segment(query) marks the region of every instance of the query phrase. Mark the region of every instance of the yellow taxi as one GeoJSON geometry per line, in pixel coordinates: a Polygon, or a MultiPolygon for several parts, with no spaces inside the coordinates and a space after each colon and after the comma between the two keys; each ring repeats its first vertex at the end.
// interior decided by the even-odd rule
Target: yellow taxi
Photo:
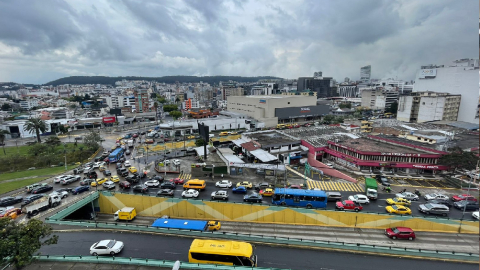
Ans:
{"type": "Polygon", "coordinates": [[[101,178],[97,179],[91,183],[91,186],[94,187],[98,185],[100,185],[107,181],[109,179],[107,178],[101,178]]]}
{"type": "Polygon", "coordinates": [[[388,213],[392,213],[404,215],[411,215],[412,212],[410,208],[400,205],[391,205],[393,206],[388,206],[385,208],[388,213]]]}
{"type": "Polygon", "coordinates": [[[260,190],[259,194],[265,197],[270,197],[274,195],[274,190],[270,188],[267,188],[263,190],[260,190]]]}
{"type": "Polygon", "coordinates": [[[100,166],[99,169],[100,172],[102,172],[106,170],[106,167],[104,166],[100,166]]]}
{"type": "Polygon", "coordinates": [[[220,131],[219,136],[227,136],[230,134],[227,132],[221,132],[220,131]]]}
{"type": "Polygon", "coordinates": [[[236,132],[231,132],[230,135],[238,135],[238,133],[236,132]]]}
{"type": "Polygon", "coordinates": [[[187,136],[186,139],[193,139],[196,137],[193,135],[189,135],[191,136],[187,136]]]}
{"type": "Polygon", "coordinates": [[[408,200],[404,198],[390,198],[386,200],[386,203],[390,205],[411,205],[411,201],[408,200]]]}
{"type": "Polygon", "coordinates": [[[120,141],[124,138],[123,137],[119,137],[115,140],[120,141]]]}
{"type": "Polygon", "coordinates": [[[115,175],[114,175],[110,177],[110,181],[114,182],[115,183],[120,181],[119,176],[115,175]]]}
{"type": "Polygon", "coordinates": [[[247,181],[242,181],[244,182],[240,182],[236,184],[236,186],[237,188],[241,186],[245,187],[246,188],[251,189],[253,185],[252,183],[247,181]]]}
{"type": "Polygon", "coordinates": [[[135,173],[139,170],[135,169],[137,168],[135,167],[132,166],[131,168],[130,166],[128,170],[130,171],[128,172],[135,173]]]}
{"type": "Polygon", "coordinates": [[[111,150],[115,150],[117,147],[117,145],[113,145],[111,148],[111,150]]]}

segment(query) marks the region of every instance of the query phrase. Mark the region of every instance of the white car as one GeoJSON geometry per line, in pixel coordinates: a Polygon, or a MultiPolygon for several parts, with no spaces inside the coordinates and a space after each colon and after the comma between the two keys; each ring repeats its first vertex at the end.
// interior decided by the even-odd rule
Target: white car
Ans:
{"type": "Polygon", "coordinates": [[[106,163],[102,161],[103,162],[96,162],[93,164],[93,168],[99,168],[99,167],[104,165],[106,163]]]}
{"type": "Polygon", "coordinates": [[[182,197],[185,198],[197,198],[199,195],[199,191],[192,189],[187,190],[182,192],[182,197]]]}
{"type": "Polygon", "coordinates": [[[84,169],[84,173],[86,173],[93,169],[94,169],[93,165],[91,166],[86,166],[84,169]]]}
{"type": "Polygon", "coordinates": [[[68,177],[64,175],[61,175],[54,178],[54,183],[60,183],[62,179],[68,177]]]}
{"type": "Polygon", "coordinates": [[[330,168],[334,168],[333,164],[329,163],[326,163],[326,166],[330,168]]]}
{"type": "Polygon", "coordinates": [[[401,193],[397,193],[395,196],[399,198],[403,198],[408,200],[415,201],[419,200],[418,194],[417,196],[416,194],[409,192],[405,192],[401,193]]]}
{"type": "Polygon", "coordinates": [[[479,220],[479,211],[476,211],[472,213],[472,217],[477,220],[479,220]]]}
{"type": "Polygon", "coordinates": [[[173,159],[173,164],[176,166],[180,166],[181,163],[180,160],[176,159],[174,161],[173,159]]]}
{"type": "Polygon", "coordinates": [[[433,200],[437,199],[444,200],[449,200],[449,197],[445,195],[437,193],[433,193],[431,194],[427,194],[424,196],[425,200],[433,200]]]}
{"type": "Polygon", "coordinates": [[[51,193],[50,192],[49,196],[53,195],[57,195],[58,196],[62,198],[60,199],[64,199],[64,198],[68,197],[69,193],[68,191],[63,191],[57,192],[59,191],[55,191],[51,193]]]}
{"type": "Polygon", "coordinates": [[[357,203],[364,204],[369,204],[370,202],[367,196],[365,195],[359,194],[355,194],[357,195],[349,196],[348,199],[350,200],[357,203]]]}
{"type": "Polygon", "coordinates": [[[164,164],[167,164],[165,165],[170,164],[170,160],[165,160],[164,164]]]}
{"type": "Polygon", "coordinates": [[[157,180],[149,180],[144,183],[144,184],[149,187],[158,187],[160,184],[161,183],[157,180]]]}
{"type": "Polygon", "coordinates": [[[232,182],[228,180],[224,180],[216,182],[215,186],[218,187],[224,188],[228,188],[232,187],[232,182]]]}
{"type": "Polygon", "coordinates": [[[115,189],[115,184],[114,182],[109,180],[109,181],[104,182],[102,185],[105,189],[115,189]]]}
{"type": "Polygon", "coordinates": [[[124,243],[120,241],[112,240],[102,240],[90,246],[90,254],[94,256],[101,255],[107,255],[109,254],[113,256],[114,255],[118,253],[123,249],[124,245],[124,243]]]}
{"type": "Polygon", "coordinates": [[[126,160],[124,163],[125,168],[126,167],[130,167],[131,165],[130,161],[126,160]]]}

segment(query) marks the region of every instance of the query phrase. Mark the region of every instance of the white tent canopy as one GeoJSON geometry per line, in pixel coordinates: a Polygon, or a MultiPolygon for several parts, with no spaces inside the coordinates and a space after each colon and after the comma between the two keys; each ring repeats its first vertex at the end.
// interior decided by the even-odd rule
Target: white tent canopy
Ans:
{"type": "Polygon", "coordinates": [[[257,149],[255,150],[250,152],[250,153],[262,162],[266,163],[267,162],[273,161],[278,159],[277,157],[272,155],[266,151],[262,149],[257,149]]]}

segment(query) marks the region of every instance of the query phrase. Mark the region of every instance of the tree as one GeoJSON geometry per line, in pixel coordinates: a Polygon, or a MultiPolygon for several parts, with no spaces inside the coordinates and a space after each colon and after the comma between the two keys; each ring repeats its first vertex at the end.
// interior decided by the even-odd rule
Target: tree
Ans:
{"type": "Polygon", "coordinates": [[[177,103],[181,100],[177,97],[176,99],[175,99],[176,104],[177,103]]]}
{"type": "Polygon", "coordinates": [[[171,105],[164,105],[163,107],[163,111],[165,112],[178,111],[178,106],[174,104],[169,104],[171,105]]]}
{"type": "Polygon", "coordinates": [[[455,170],[459,168],[465,169],[468,170],[472,170],[476,168],[476,164],[478,160],[478,157],[472,152],[467,152],[463,151],[460,147],[456,147],[452,149],[450,153],[443,156],[439,159],[439,164],[445,165],[450,167],[455,170]]]}
{"type": "Polygon", "coordinates": [[[26,223],[18,223],[9,218],[2,218],[0,221],[0,257],[6,262],[18,269],[30,264],[33,260],[33,256],[42,246],[47,245],[56,244],[58,240],[58,235],[52,235],[52,230],[51,226],[37,219],[31,219],[26,223]]]}
{"type": "Polygon", "coordinates": [[[331,115],[328,115],[324,116],[323,120],[325,123],[326,124],[331,124],[332,122],[335,118],[335,116],[331,115]]]}
{"type": "Polygon", "coordinates": [[[339,108],[343,109],[344,108],[352,109],[351,108],[351,103],[340,103],[339,106],[339,108]]]}
{"type": "Polygon", "coordinates": [[[38,143],[31,145],[28,150],[28,153],[33,156],[38,156],[40,154],[46,153],[48,149],[48,146],[44,144],[41,144],[38,143]]]}
{"type": "Polygon", "coordinates": [[[25,123],[24,128],[24,130],[29,132],[33,132],[33,130],[36,134],[37,140],[40,144],[41,143],[40,132],[42,133],[46,132],[47,129],[46,122],[42,120],[39,118],[31,118],[25,123]]]}
{"type": "Polygon", "coordinates": [[[198,148],[199,147],[204,145],[204,139],[200,138],[201,139],[197,139],[195,142],[195,144],[198,148]]]}
{"type": "Polygon", "coordinates": [[[396,101],[392,103],[389,108],[386,109],[386,112],[389,113],[396,114],[398,110],[398,101],[397,103],[396,101]]]}
{"type": "Polygon", "coordinates": [[[163,104],[167,103],[167,99],[166,101],[165,97],[159,97],[157,98],[158,102],[161,102],[159,103],[163,104]]]}
{"type": "Polygon", "coordinates": [[[181,117],[182,116],[182,112],[178,111],[172,111],[170,112],[170,116],[172,116],[175,120],[181,117]]]}
{"type": "Polygon", "coordinates": [[[8,103],[4,103],[1,107],[1,110],[4,111],[10,111],[12,107],[8,103]]]}
{"type": "Polygon", "coordinates": [[[6,130],[0,130],[0,144],[2,145],[4,154],[5,156],[6,154],[5,150],[4,145],[5,147],[4,141],[6,136],[4,135],[9,134],[10,134],[10,132],[6,130]]]}
{"type": "Polygon", "coordinates": [[[341,116],[339,116],[337,117],[332,121],[336,124],[343,123],[344,122],[344,118],[341,116]]]}
{"type": "Polygon", "coordinates": [[[48,137],[45,141],[45,145],[46,144],[52,147],[55,147],[61,144],[60,138],[59,138],[56,136],[52,136],[48,137]]]}
{"type": "Polygon", "coordinates": [[[91,97],[87,94],[86,93],[83,100],[90,100],[91,97]]]}
{"type": "Polygon", "coordinates": [[[98,149],[100,141],[101,141],[101,137],[99,133],[93,130],[91,130],[85,137],[84,139],[84,143],[88,149],[93,150],[94,150],[98,149]]]}

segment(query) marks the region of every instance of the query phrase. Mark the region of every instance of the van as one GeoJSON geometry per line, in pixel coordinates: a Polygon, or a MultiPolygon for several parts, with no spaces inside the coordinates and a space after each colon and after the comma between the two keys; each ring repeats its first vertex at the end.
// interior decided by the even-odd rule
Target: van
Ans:
{"type": "Polygon", "coordinates": [[[206,185],[206,184],[205,180],[194,179],[187,181],[183,186],[184,190],[191,189],[196,189],[200,191],[205,189],[206,185]]]}
{"type": "Polygon", "coordinates": [[[424,213],[428,215],[431,214],[438,215],[447,216],[449,212],[449,208],[446,206],[441,204],[427,203],[425,204],[420,204],[418,208],[420,212],[424,213]]]}
{"type": "Polygon", "coordinates": [[[340,201],[342,200],[342,196],[340,192],[326,192],[327,197],[327,201],[332,201],[337,202],[335,201],[340,201]]]}
{"type": "Polygon", "coordinates": [[[125,207],[119,210],[114,213],[114,219],[117,220],[124,220],[128,221],[132,220],[137,216],[135,208],[131,207],[125,207]]]}
{"type": "Polygon", "coordinates": [[[230,134],[227,132],[222,132],[218,135],[221,136],[227,136],[230,134]]]}

